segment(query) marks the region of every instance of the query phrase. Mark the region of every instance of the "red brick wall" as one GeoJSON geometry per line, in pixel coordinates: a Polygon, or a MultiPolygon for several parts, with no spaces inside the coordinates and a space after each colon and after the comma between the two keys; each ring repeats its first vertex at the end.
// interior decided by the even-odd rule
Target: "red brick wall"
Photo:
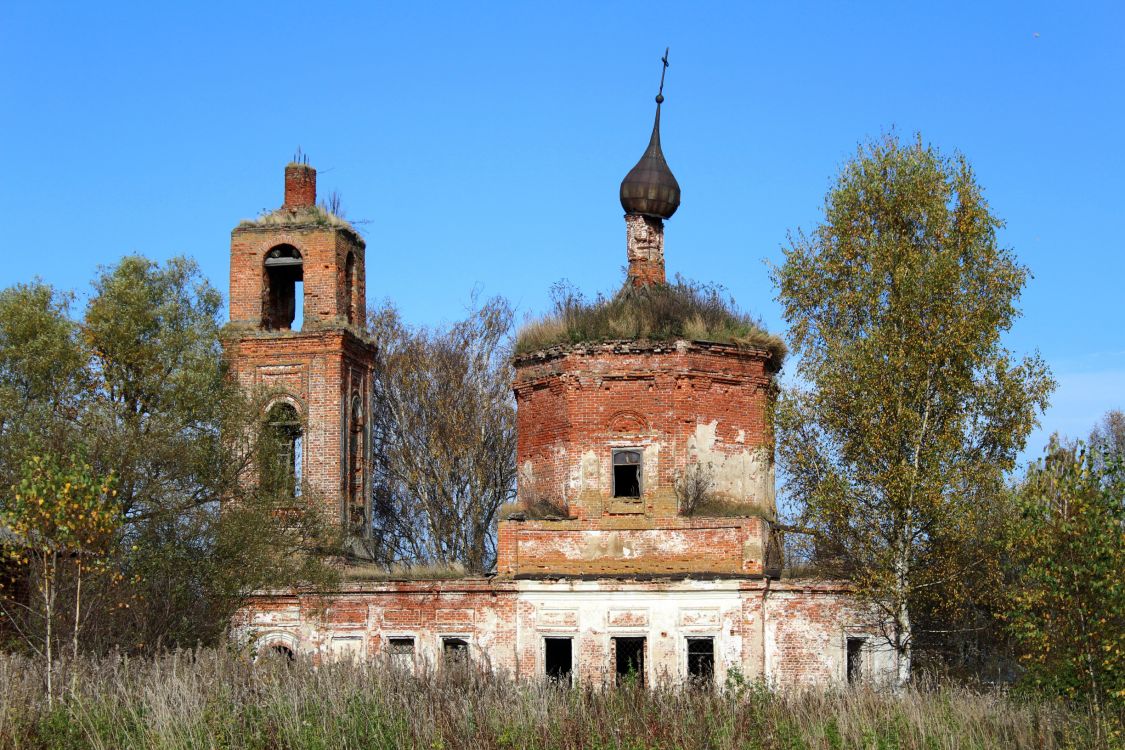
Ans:
{"type": "Polygon", "coordinates": [[[616,446],[659,446],[659,473],[644,476],[645,495],[670,491],[676,476],[690,461],[689,441],[698,426],[717,422],[716,449],[728,453],[770,446],[772,439],[767,418],[768,398],[771,376],[766,367],[769,355],[757,350],[740,350],[732,346],[679,342],[663,345],[611,344],[529,355],[519,358],[514,388],[517,402],[518,462],[521,467],[530,461],[539,491],[564,496],[578,515],[599,514],[602,509],[586,507],[567,482],[579,470],[581,454],[593,450],[601,463],[599,494],[604,501],[611,497],[611,449],[616,446]]]}
{"type": "MultiPolygon", "coordinates": [[[[231,323],[244,327],[260,327],[265,291],[265,255],[277,245],[290,245],[299,251],[303,260],[304,299],[296,302],[302,306],[305,328],[346,324],[351,309],[353,313],[365,310],[365,247],[361,238],[345,228],[310,225],[247,225],[236,228],[232,233],[230,284],[231,323]],[[351,300],[345,298],[345,268],[349,251],[355,255],[355,269],[351,300]]],[[[362,322],[362,316],[357,316],[355,320],[362,322]]]]}
{"type": "Polygon", "coordinates": [[[635,287],[666,283],[664,252],[664,228],[662,219],[627,213],[625,217],[627,236],[627,258],[628,262],[627,283],[635,287]]]}
{"type": "MultiPolygon", "coordinates": [[[[326,512],[343,522],[348,470],[346,456],[352,396],[359,395],[364,415],[369,415],[374,345],[362,337],[365,306],[365,244],[351,228],[329,224],[243,223],[232,232],[230,276],[231,325],[223,342],[232,373],[245,388],[264,388],[278,399],[290,401],[297,409],[304,423],[302,475],[306,485],[324,499],[326,512]],[[295,302],[303,307],[303,331],[265,331],[262,320],[266,289],[265,255],[280,244],[295,247],[302,257],[303,297],[295,302]]],[[[290,164],[285,171],[285,209],[298,209],[315,205],[316,173],[310,166],[290,164]]],[[[369,461],[369,441],[364,439],[364,455],[360,457],[365,478],[369,461]]],[[[363,498],[370,488],[364,481],[363,498]]],[[[294,223],[303,215],[294,212],[294,223]]]]}
{"type": "Polygon", "coordinates": [[[498,575],[520,577],[653,575],[658,576],[693,575],[701,576],[762,575],[763,540],[768,532],[768,522],[760,517],[718,518],[672,516],[654,517],[625,516],[571,521],[505,521],[501,523],[497,569],[498,575]]]}
{"type": "Polygon", "coordinates": [[[280,637],[291,638],[299,653],[312,654],[317,661],[331,658],[334,640],[359,638],[363,645],[358,657],[370,660],[382,654],[390,637],[414,637],[418,667],[440,665],[442,637],[461,637],[469,641],[471,656],[475,664],[495,671],[516,674],[516,591],[512,585],[480,579],[460,579],[451,581],[432,581],[347,584],[344,591],[320,594],[296,595],[260,595],[250,598],[235,620],[235,625],[260,639],[259,648],[291,642],[280,637]]]}
{"type": "Polygon", "coordinates": [[[748,680],[761,678],[775,686],[827,685],[845,680],[845,643],[848,636],[869,637],[864,678],[877,682],[893,669],[894,657],[883,645],[878,613],[854,600],[847,586],[838,582],[700,581],[506,581],[473,578],[448,581],[348,583],[340,591],[298,595],[259,595],[250,599],[233,622],[239,636],[256,639],[259,649],[280,644],[320,661],[341,655],[336,645],[345,641],[355,649],[344,654],[367,660],[383,654],[389,637],[414,637],[418,668],[441,665],[441,637],[463,637],[470,642],[473,661],[481,668],[537,680],[544,675],[543,638],[572,638],[575,678],[587,684],[613,682],[613,637],[646,637],[646,673],[652,683],[686,677],[686,637],[713,637],[719,685],[736,669],[748,680]]]}
{"type": "Polygon", "coordinates": [[[501,524],[498,569],[504,575],[562,573],[566,574],[696,572],[760,573],[763,525],[756,519],[687,519],[682,517],[673,485],[691,463],[722,464],[715,473],[730,480],[716,483],[713,494],[771,519],[775,511],[772,484],[772,437],[767,416],[771,379],[766,352],[721,345],[681,341],[667,344],[620,343],[556,349],[525,356],[516,361],[518,457],[521,503],[540,498],[565,504],[577,522],[508,521],[501,524]],[[613,448],[643,448],[643,496],[638,503],[613,498],[613,448]],[[589,550],[600,543],[589,531],[633,529],[605,543],[630,548],[615,561],[589,550]],[[678,530],[660,543],[644,530],[678,530]],[[745,465],[759,459],[765,462],[755,479],[745,465]]]}
{"type": "Polygon", "coordinates": [[[288,400],[296,406],[304,425],[303,450],[303,476],[306,483],[324,497],[327,513],[342,520],[342,498],[346,488],[344,453],[347,447],[348,409],[353,394],[360,395],[364,415],[369,413],[374,346],[346,330],[335,329],[308,333],[286,332],[257,332],[227,339],[225,349],[232,373],[246,389],[263,388],[280,400],[288,400]]]}

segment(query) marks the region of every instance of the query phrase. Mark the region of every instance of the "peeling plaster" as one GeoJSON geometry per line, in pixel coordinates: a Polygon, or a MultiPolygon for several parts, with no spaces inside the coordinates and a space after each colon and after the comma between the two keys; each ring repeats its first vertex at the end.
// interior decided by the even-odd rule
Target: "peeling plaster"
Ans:
{"type": "Polygon", "coordinates": [[[687,445],[689,455],[713,474],[713,491],[734,501],[757,504],[768,516],[776,516],[776,501],[774,495],[774,468],[771,449],[766,447],[731,449],[742,442],[746,436],[740,430],[735,443],[724,443],[717,437],[719,424],[718,419],[707,423],[698,424],[687,445]]]}

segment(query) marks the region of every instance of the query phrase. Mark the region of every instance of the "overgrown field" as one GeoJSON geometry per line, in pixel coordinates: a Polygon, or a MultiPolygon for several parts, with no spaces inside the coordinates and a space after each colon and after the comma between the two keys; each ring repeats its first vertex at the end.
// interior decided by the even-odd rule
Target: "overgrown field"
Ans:
{"type": "Polygon", "coordinates": [[[1058,706],[957,687],[909,691],[897,697],[863,690],[825,693],[776,694],[748,685],[729,685],[723,690],[621,688],[607,691],[521,683],[469,673],[408,677],[382,665],[362,667],[343,664],[317,668],[300,661],[290,664],[279,658],[258,662],[220,651],[172,654],[156,660],[87,660],[61,679],[63,694],[49,708],[36,665],[21,657],[0,655],[0,748],[332,748],[830,748],[1044,748],[1116,746],[1113,739],[1099,743],[1090,715],[1058,706]]]}

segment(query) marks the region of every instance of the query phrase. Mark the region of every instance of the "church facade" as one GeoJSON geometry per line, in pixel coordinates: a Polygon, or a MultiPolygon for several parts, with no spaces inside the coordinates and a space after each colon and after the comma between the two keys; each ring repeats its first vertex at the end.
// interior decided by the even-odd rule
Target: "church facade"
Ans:
{"type": "MultiPolygon", "coordinates": [[[[336,591],[262,591],[248,600],[235,622],[235,634],[260,649],[308,655],[317,660],[386,658],[412,671],[465,662],[520,678],[549,678],[608,684],[627,675],[645,682],[745,679],[786,686],[877,680],[894,671],[894,653],[883,644],[881,619],[839,582],[783,580],[769,412],[777,366],[769,350],[683,338],[675,341],[614,341],[552,347],[518,356],[514,362],[518,439],[518,502],[499,523],[496,568],[492,575],[449,580],[345,581],[336,591]],[[683,482],[705,468],[712,505],[686,509],[683,482]]],[[[284,205],[268,217],[241,225],[232,232],[228,361],[241,384],[274,392],[265,417],[293,437],[288,454],[295,487],[305,485],[327,500],[326,510],[345,530],[363,528],[370,493],[368,414],[376,346],[364,330],[366,245],[352,228],[316,206],[316,171],[305,163],[286,166],[284,205]]],[[[665,284],[664,223],[679,206],[680,189],[661,152],[660,95],[649,148],[621,185],[630,287],[665,284]]]]}

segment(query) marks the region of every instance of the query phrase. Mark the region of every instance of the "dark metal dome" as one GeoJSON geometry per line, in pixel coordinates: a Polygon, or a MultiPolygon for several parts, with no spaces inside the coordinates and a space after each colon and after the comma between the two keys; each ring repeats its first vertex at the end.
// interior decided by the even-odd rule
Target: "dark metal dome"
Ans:
{"type": "Polygon", "coordinates": [[[663,155],[660,140],[660,108],[664,97],[658,94],[655,121],[649,144],[643,156],[622,181],[620,188],[620,203],[627,213],[658,217],[662,219],[670,218],[679,207],[681,194],[680,188],[663,155]]]}

